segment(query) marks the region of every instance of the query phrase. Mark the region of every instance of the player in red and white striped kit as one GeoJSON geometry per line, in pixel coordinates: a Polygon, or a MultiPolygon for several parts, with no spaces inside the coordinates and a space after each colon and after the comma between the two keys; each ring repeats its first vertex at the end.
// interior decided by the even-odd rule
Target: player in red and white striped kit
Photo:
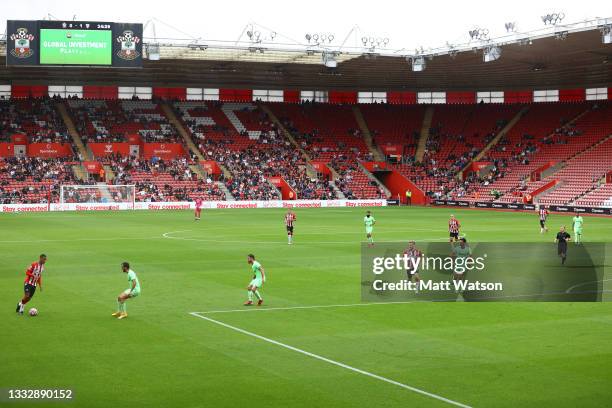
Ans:
{"type": "Polygon", "coordinates": [[[418,272],[418,267],[414,266],[419,264],[417,263],[417,259],[422,258],[423,254],[416,246],[415,241],[409,241],[409,246],[405,249],[404,254],[409,261],[408,269],[406,270],[407,274],[408,280],[416,283],[416,292],[418,293],[420,288],[420,284],[421,278],[418,272]]]}
{"type": "Polygon", "coordinates": [[[202,198],[198,197],[195,201],[195,219],[196,221],[201,219],[201,210],[203,202],[202,198]]]}
{"type": "Polygon", "coordinates": [[[285,223],[287,231],[288,240],[288,244],[291,245],[293,241],[294,225],[295,220],[296,222],[296,217],[295,213],[292,212],[289,208],[285,216],[285,223]]]}
{"type": "Polygon", "coordinates": [[[546,221],[549,213],[548,209],[544,206],[542,204],[539,209],[540,234],[541,233],[548,232],[548,228],[546,226],[546,221]]]}
{"type": "Polygon", "coordinates": [[[17,313],[23,314],[24,308],[34,295],[37,287],[39,287],[42,292],[42,275],[47,258],[45,254],[41,254],[38,261],[31,264],[26,271],[26,277],[24,283],[24,295],[18,304],[16,310],[17,313]]]}
{"type": "Polygon", "coordinates": [[[449,230],[450,242],[454,242],[458,241],[459,237],[459,234],[461,226],[460,222],[456,219],[454,215],[451,214],[450,217],[448,225],[449,225],[449,230]]]}

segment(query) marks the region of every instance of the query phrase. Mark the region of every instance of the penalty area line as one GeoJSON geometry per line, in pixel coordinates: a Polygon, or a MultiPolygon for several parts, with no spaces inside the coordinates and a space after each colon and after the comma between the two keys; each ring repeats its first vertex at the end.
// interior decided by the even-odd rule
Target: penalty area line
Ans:
{"type": "Polygon", "coordinates": [[[202,315],[195,312],[188,313],[193,316],[243,334],[278,346],[304,355],[363,375],[372,378],[397,386],[421,395],[441,401],[454,406],[466,408],[471,408],[470,406],[444,397],[394,380],[333,360],[298,348],[257,334],[202,315]]]}

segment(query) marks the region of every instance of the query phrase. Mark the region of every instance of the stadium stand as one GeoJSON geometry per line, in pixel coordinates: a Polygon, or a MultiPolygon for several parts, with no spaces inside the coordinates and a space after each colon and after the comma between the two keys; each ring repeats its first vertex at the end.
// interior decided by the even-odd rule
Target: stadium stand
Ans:
{"type": "Polygon", "coordinates": [[[326,180],[320,180],[307,174],[306,165],[300,154],[277,130],[265,113],[254,104],[240,103],[227,104],[208,102],[177,102],[175,106],[175,110],[191,133],[204,157],[222,164],[231,172],[232,176],[225,184],[235,199],[244,200],[252,199],[261,200],[279,198],[279,192],[266,180],[271,177],[281,176],[296,193],[297,197],[322,199],[335,198],[334,192],[326,180]]]}
{"type": "Polygon", "coordinates": [[[521,105],[485,104],[475,105],[445,105],[435,106],[433,119],[424,157],[422,163],[415,163],[413,159],[409,159],[396,167],[402,174],[416,183],[428,196],[437,198],[461,195],[462,186],[458,182],[456,176],[487,144],[495,135],[520,109],[521,105]]]}
{"type": "Polygon", "coordinates": [[[334,170],[337,175],[333,181],[346,197],[351,199],[358,198],[364,199],[371,198],[379,198],[381,193],[378,187],[372,184],[368,177],[357,164],[360,161],[371,161],[372,157],[358,127],[351,106],[339,106],[311,103],[302,104],[269,104],[270,107],[297,142],[304,149],[311,159],[325,163],[334,170]]]}
{"type": "Polygon", "coordinates": [[[190,201],[200,198],[211,201],[225,199],[225,194],[219,189],[218,185],[211,180],[198,179],[189,166],[189,161],[183,158],[167,161],[155,158],[147,160],[130,157],[114,157],[110,162],[110,166],[116,176],[113,182],[119,185],[132,184],[136,185],[136,201],[190,201]]]}
{"type": "MultiPolygon", "coordinates": [[[[426,106],[416,105],[364,104],[358,106],[377,147],[400,146],[402,160],[393,166],[432,198],[446,198],[476,201],[523,202],[528,195],[545,205],[569,204],[610,207],[612,198],[604,177],[612,168],[609,159],[612,155],[612,108],[610,102],[600,101],[558,103],[434,105],[432,122],[423,161],[417,164],[414,157],[426,106]],[[482,170],[461,180],[457,176],[494,137],[505,124],[526,106],[528,112],[479,160],[486,164],[482,170]]],[[[274,177],[281,177],[299,198],[314,199],[363,199],[384,197],[385,193],[359,163],[372,161],[373,157],[361,134],[352,106],[320,103],[266,103],[265,108],[271,110],[302,150],[296,148],[261,107],[254,103],[207,101],[167,101],[205,159],[217,162],[226,173],[219,179],[237,200],[259,200],[280,199],[280,191],[268,181],[274,177]],[[306,159],[326,164],[332,175],[318,174],[306,159]]],[[[122,142],[136,133],[143,142],[185,142],[166,116],[159,100],[123,100],[26,98],[0,101],[0,140],[9,143],[14,134],[26,134],[29,142],[64,143],[70,140],[64,124],[54,105],[62,101],[68,106],[82,139],[87,142],[122,142]]],[[[114,171],[114,184],[136,184],[139,201],[174,201],[195,199],[220,200],[228,198],[215,181],[199,178],[190,159],[179,157],[172,159],[123,157],[112,155],[98,160],[114,171]]],[[[74,159],[11,158],[2,160],[2,202],[34,202],[57,201],[57,184],[62,183],[80,184],[67,164],[80,164],[74,159]]]]}
{"type": "Polygon", "coordinates": [[[70,166],[74,159],[48,159],[21,157],[22,158],[12,157],[0,160],[0,203],[4,204],[23,203],[38,203],[59,202],[59,188],[61,184],[78,184],[73,175],[70,166]]]}
{"type": "Polygon", "coordinates": [[[23,134],[27,136],[29,143],[70,143],[70,138],[67,132],[66,127],[61,118],[57,113],[54,107],[55,100],[47,98],[29,98],[23,99],[4,100],[0,101],[0,141],[8,142],[13,134],[23,134]]]}
{"type": "Polygon", "coordinates": [[[67,103],[71,111],[79,133],[84,142],[95,142],[106,143],[127,141],[127,136],[131,134],[138,134],[144,142],[151,143],[157,142],[172,143],[180,143],[181,139],[176,130],[168,121],[159,104],[153,101],[127,100],[117,101],[68,99],[67,103]]]}

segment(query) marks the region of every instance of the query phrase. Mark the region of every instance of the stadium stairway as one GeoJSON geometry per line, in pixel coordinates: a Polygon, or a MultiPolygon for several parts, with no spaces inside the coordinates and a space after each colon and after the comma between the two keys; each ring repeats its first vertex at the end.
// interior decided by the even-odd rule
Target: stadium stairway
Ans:
{"type": "Polygon", "coordinates": [[[214,183],[219,187],[219,188],[225,195],[227,201],[234,201],[236,200],[229,190],[223,182],[218,181],[214,183]]]}
{"type": "Polygon", "coordinates": [[[195,155],[200,161],[206,160],[193,141],[189,133],[185,128],[184,123],[178,119],[174,111],[171,106],[164,102],[160,105],[163,111],[170,124],[174,126],[178,131],[183,138],[185,142],[191,153],[195,155]]]}
{"type": "Polygon", "coordinates": [[[433,106],[429,106],[426,110],[423,119],[419,140],[415,157],[416,162],[422,162],[424,156],[428,138],[429,138],[429,132],[430,130],[434,112],[433,106]]]}
{"type": "Polygon", "coordinates": [[[110,165],[105,165],[103,166],[105,173],[105,181],[107,182],[111,181],[115,179],[115,174],[110,165]]]}
{"type": "Polygon", "coordinates": [[[77,180],[86,180],[88,179],[88,175],[83,165],[81,164],[76,164],[72,166],[72,170],[75,178],[77,180]]]}
{"type": "Polygon", "coordinates": [[[387,198],[390,198],[392,194],[390,190],[377,178],[365,167],[364,167],[362,163],[358,161],[357,164],[361,171],[372,181],[376,183],[378,187],[383,189],[387,198]]]}
{"type": "Polygon", "coordinates": [[[83,160],[93,160],[93,155],[90,150],[86,148],[80,136],[68,111],[64,102],[57,102],[55,105],[57,111],[60,115],[65,124],[69,134],[72,137],[74,145],[76,146],[83,160]]]}
{"type": "Polygon", "coordinates": [[[264,104],[259,103],[258,105],[262,111],[264,111],[281,132],[294,146],[298,150],[299,150],[302,156],[306,162],[310,162],[311,160],[310,156],[306,152],[297,142],[293,136],[284,126],[278,118],[268,106],[264,104]]]}
{"type": "Polygon", "coordinates": [[[485,157],[489,150],[497,144],[518,122],[527,112],[530,108],[527,106],[525,106],[511,119],[485,147],[469,162],[466,165],[457,175],[461,180],[465,170],[470,167],[473,163],[478,161],[485,157]]]}
{"type": "Polygon", "coordinates": [[[372,135],[360,109],[358,105],[353,105],[352,110],[356,121],[359,126],[365,142],[370,152],[373,156],[376,161],[385,161],[385,157],[380,150],[374,143],[373,140],[372,135]]]}
{"type": "Polygon", "coordinates": [[[207,178],[207,174],[199,164],[190,164],[189,167],[191,171],[197,175],[199,179],[205,179],[207,178]]]}
{"type": "MultiPolygon", "coordinates": [[[[332,188],[338,199],[346,199],[346,197],[343,192],[339,189],[335,183],[335,179],[331,181],[330,180],[329,184],[332,188]]],[[[330,169],[332,172],[337,174],[334,170],[330,168],[330,169]]]]}
{"type": "Polygon", "coordinates": [[[238,117],[235,112],[239,110],[245,109],[250,110],[254,109],[254,105],[247,103],[224,103],[221,108],[222,111],[225,115],[229,121],[239,133],[246,132],[248,135],[249,139],[258,140],[262,132],[259,130],[248,130],[241,121],[238,117]]]}

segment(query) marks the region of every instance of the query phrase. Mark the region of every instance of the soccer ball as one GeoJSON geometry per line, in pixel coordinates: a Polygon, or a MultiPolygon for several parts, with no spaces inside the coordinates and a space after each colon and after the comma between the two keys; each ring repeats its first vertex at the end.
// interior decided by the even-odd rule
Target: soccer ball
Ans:
{"type": "Polygon", "coordinates": [[[31,308],[29,311],[29,315],[33,317],[38,315],[38,310],[35,308],[31,308]]]}

